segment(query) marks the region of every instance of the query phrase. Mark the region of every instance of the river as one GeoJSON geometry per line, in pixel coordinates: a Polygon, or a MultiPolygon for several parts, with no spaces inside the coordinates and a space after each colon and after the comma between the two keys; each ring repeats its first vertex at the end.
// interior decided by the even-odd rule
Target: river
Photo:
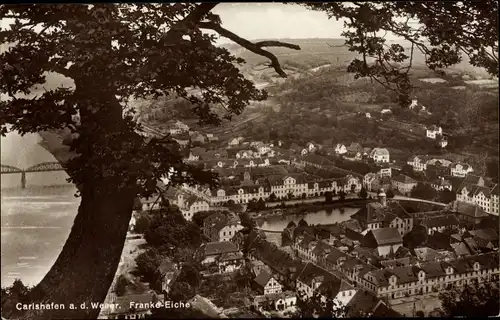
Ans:
{"type": "MultiPolygon", "coordinates": [[[[77,189],[71,185],[63,187],[41,187],[31,186],[28,180],[28,186],[25,190],[18,188],[1,191],[1,280],[2,286],[8,286],[17,278],[21,279],[26,285],[35,285],[43,278],[57,258],[68,236],[76,214],[80,199],[73,197],[77,189]]],[[[1,163],[23,169],[42,162],[56,161],[52,155],[38,144],[41,139],[36,135],[27,135],[23,137],[15,133],[10,133],[1,138],[1,163]]],[[[2,188],[11,188],[19,186],[19,175],[1,174],[2,188]]],[[[62,172],[53,172],[29,177],[35,186],[37,181],[41,182],[53,179],[59,181],[62,172]]]]}

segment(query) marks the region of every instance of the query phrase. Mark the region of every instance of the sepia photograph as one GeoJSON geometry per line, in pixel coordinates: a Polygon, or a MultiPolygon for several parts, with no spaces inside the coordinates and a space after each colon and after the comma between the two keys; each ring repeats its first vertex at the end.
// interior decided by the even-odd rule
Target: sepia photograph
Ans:
{"type": "Polygon", "coordinates": [[[500,315],[498,1],[219,2],[0,4],[1,320],[90,319],[323,318],[493,317],[500,315]]]}

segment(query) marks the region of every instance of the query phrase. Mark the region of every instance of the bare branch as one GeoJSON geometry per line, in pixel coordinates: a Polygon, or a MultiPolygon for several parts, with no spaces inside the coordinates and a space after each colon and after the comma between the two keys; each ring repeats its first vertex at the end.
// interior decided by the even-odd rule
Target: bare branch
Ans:
{"type": "Polygon", "coordinates": [[[272,42],[273,46],[289,47],[293,49],[300,50],[300,47],[292,44],[288,44],[277,41],[265,41],[257,43],[253,43],[246,39],[242,38],[230,31],[224,28],[218,24],[210,22],[201,22],[197,24],[201,28],[205,29],[209,29],[217,32],[218,34],[231,40],[243,47],[257,54],[268,58],[271,62],[271,67],[282,77],[286,78],[287,75],[282,68],[276,56],[270,52],[261,48],[264,46],[270,46],[272,42]]]}
{"type": "Polygon", "coordinates": [[[267,40],[269,41],[264,41],[256,42],[255,45],[261,47],[261,48],[266,47],[284,47],[296,50],[300,50],[300,46],[293,44],[277,41],[267,40]]]}

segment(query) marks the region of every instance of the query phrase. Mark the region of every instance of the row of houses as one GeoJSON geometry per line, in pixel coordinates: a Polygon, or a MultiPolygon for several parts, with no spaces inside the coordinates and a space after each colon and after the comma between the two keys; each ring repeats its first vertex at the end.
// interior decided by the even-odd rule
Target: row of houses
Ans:
{"type": "MultiPolygon", "coordinates": [[[[386,298],[390,301],[399,298],[418,295],[423,295],[440,290],[449,289],[453,286],[464,286],[470,284],[474,281],[498,281],[499,267],[499,257],[498,252],[492,252],[462,257],[445,261],[430,261],[402,266],[387,264],[388,267],[380,269],[337,248],[331,246],[325,241],[318,241],[307,236],[299,236],[294,246],[299,256],[304,259],[317,264],[333,272],[339,272],[360,286],[374,293],[380,298],[386,298]]],[[[396,239],[398,234],[394,233],[396,239]]],[[[378,229],[373,231],[382,231],[378,229]]]]}
{"type": "Polygon", "coordinates": [[[220,205],[232,200],[236,203],[247,203],[253,200],[257,200],[261,198],[265,200],[271,197],[272,193],[276,198],[291,197],[316,197],[321,196],[326,192],[333,192],[338,193],[342,191],[346,193],[356,193],[360,191],[362,187],[362,180],[353,175],[348,175],[342,178],[334,179],[324,179],[303,173],[291,173],[287,174],[278,174],[260,178],[254,180],[250,177],[239,185],[229,185],[223,186],[218,189],[203,188],[199,186],[184,186],[185,189],[208,202],[211,206],[220,205]]]}
{"type": "Polygon", "coordinates": [[[444,169],[443,176],[447,171],[451,176],[460,177],[464,177],[474,171],[472,167],[468,164],[459,162],[452,162],[448,160],[444,159],[440,159],[434,158],[427,156],[422,156],[416,155],[411,157],[407,160],[407,164],[411,166],[414,171],[426,171],[430,167],[434,167],[441,168],[442,172],[444,169]]]}

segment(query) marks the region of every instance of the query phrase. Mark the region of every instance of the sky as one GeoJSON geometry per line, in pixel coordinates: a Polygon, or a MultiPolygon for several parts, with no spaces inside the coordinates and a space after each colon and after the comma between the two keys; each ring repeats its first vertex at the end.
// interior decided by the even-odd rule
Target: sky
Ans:
{"type": "MultiPolygon", "coordinates": [[[[343,30],[343,21],[329,20],[325,13],[310,10],[298,5],[289,5],[281,3],[224,3],[218,5],[212,12],[219,14],[225,28],[244,38],[250,39],[311,38],[339,38],[343,30]]],[[[229,43],[229,40],[223,38],[220,42],[229,43]]]]}
{"type": "MultiPolygon", "coordinates": [[[[212,12],[220,15],[224,27],[243,38],[252,39],[273,39],[296,38],[341,38],[341,34],[343,30],[343,21],[329,20],[325,13],[316,11],[309,10],[302,6],[294,4],[274,3],[250,3],[222,3],[216,6],[212,12]]],[[[218,42],[219,44],[232,42],[225,38],[221,38],[218,42]]],[[[0,25],[2,28],[7,26],[10,22],[4,21],[0,21],[0,25]]]]}

